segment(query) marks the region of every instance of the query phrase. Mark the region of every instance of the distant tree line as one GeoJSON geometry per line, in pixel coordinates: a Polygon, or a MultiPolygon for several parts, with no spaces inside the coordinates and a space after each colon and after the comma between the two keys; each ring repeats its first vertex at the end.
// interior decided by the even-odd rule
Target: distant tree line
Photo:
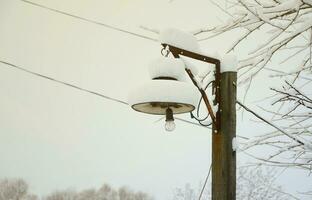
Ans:
{"type": "MultiPolygon", "coordinates": [[[[238,169],[237,178],[236,199],[239,200],[299,200],[301,199],[288,192],[280,185],[276,183],[276,179],[277,179],[279,175],[278,171],[274,168],[250,167],[244,167],[238,169]]],[[[202,187],[198,188],[191,188],[190,184],[186,184],[184,188],[176,188],[173,193],[173,200],[206,200],[211,199],[211,192],[210,188],[211,186],[209,183],[204,189],[201,198],[199,199],[202,187]]],[[[306,193],[305,196],[309,197],[310,193],[306,193]]]]}
{"type": "Polygon", "coordinates": [[[22,179],[0,179],[0,200],[154,200],[151,196],[145,193],[141,192],[135,192],[125,187],[122,187],[118,189],[113,188],[107,184],[102,185],[98,190],[93,188],[80,191],[77,191],[69,189],[52,192],[52,193],[44,197],[39,198],[38,196],[29,192],[29,188],[27,183],[22,179]]]}
{"type": "MultiPolygon", "coordinates": [[[[76,191],[72,189],[59,190],[42,197],[30,193],[28,185],[23,179],[0,179],[0,200],[154,200],[151,196],[146,193],[133,191],[128,188],[124,187],[116,189],[107,184],[104,184],[98,189],[93,188],[80,191],[76,191]]],[[[237,175],[237,200],[263,200],[267,199],[274,200],[299,200],[299,198],[288,192],[277,183],[275,182],[279,175],[279,172],[274,168],[265,168],[257,166],[259,167],[247,167],[239,168],[237,175]]],[[[172,200],[198,200],[199,194],[201,193],[202,187],[196,188],[192,188],[190,184],[186,184],[185,188],[177,188],[173,191],[172,200]]],[[[211,199],[210,183],[204,189],[201,200],[211,199]]],[[[310,190],[309,192],[300,194],[308,197],[312,195],[310,190]]]]}

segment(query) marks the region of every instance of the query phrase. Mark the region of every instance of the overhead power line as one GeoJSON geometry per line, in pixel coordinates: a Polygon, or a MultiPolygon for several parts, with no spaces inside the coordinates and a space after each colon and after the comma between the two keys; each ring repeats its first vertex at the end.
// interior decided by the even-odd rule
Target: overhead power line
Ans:
{"type": "Polygon", "coordinates": [[[105,27],[110,29],[128,34],[145,39],[156,42],[158,42],[158,40],[154,38],[143,35],[136,33],[123,29],[107,24],[90,19],[76,15],[63,11],[45,6],[46,5],[39,4],[31,1],[25,0],[19,0],[21,1],[28,4],[42,8],[53,12],[56,13],[64,15],[81,20],[98,25],[105,27]]]}
{"type": "MultiPolygon", "coordinates": [[[[108,96],[100,93],[99,92],[91,91],[91,90],[80,87],[64,81],[58,80],[54,78],[44,75],[34,72],[24,68],[25,67],[18,66],[14,64],[1,60],[0,59],[0,63],[4,64],[8,66],[22,71],[29,74],[42,78],[67,86],[84,92],[98,96],[104,98],[104,99],[112,101],[123,104],[124,105],[129,105],[127,102],[114,98],[108,96]]],[[[190,121],[180,118],[176,118],[177,120],[194,125],[196,125],[205,128],[211,128],[209,127],[204,127],[200,125],[190,121]]]]}
{"type": "Polygon", "coordinates": [[[296,137],[292,135],[291,134],[286,132],[274,124],[262,117],[258,114],[249,108],[239,101],[238,100],[235,102],[247,111],[252,114],[259,119],[272,127],[273,127],[288,137],[296,142],[301,145],[305,145],[305,143],[296,137]]]}
{"type": "Polygon", "coordinates": [[[36,76],[53,81],[59,83],[63,85],[69,86],[69,87],[89,93],[93,94],[106,99],[112,101],[124,104],[124,105],[128,105],[128,103],[124,101],[114,98],[101,94],[97,92],[92,91],[69,83],[44,75],[31,71],[19,66],[15,65],[11,63],[0,60],[0,63],[2,63],[6,65],[23,71],[29,74],[36,76]]]}

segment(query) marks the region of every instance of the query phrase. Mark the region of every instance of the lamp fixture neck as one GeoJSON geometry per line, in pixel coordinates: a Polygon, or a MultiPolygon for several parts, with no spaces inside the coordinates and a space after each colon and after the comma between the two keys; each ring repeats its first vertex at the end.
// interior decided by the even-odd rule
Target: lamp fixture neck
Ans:
{"type": "Polygon", "coordinates": [[[169,121],[174,121],[173,114],[172,108],[171,110],[169,107],[166,109],[166,122],[169,121]]]}

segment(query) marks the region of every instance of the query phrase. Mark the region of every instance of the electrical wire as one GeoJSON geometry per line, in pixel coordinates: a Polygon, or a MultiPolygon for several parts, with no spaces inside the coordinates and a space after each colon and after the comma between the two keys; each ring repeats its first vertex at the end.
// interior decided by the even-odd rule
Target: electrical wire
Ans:
{"type": "Polygon", "coordinates": [[[203,121],[204,121],[210,116],[209,113],[202,119],[200,119],[194,116],[194,115],[191,111],[190,114],[191,118],[196,120],[201,126],[207,127],[212,125],[212,122],[208,123],[209,124],[204,124],[203,121]]]}
{"type": "Polygon", "coordinates": [[[203,193],[208,181],[212,167],[212,164],[211,164],[207,175],[203,186],[200,193],[198,200],[201,200],[201,198],[203,194],[203,193]]]}
{"type": "Polygon", "coordinates": [[[53,12],[68,16],[74,18],[78,19],[91,23],[105,27],[110,29],[128,34],[145,39],[156,42],[158,42],[158,40],[154,38],[146,36],[136,33],[123,29],[107,24],[90,19],[76,15],[63,11],[56,9],[40,4],[31,1],[25,0],[19,0],[30,5],[36,6],[53,12]]]}
{"type": "Polygon", "coordinates": [[[286,132],[274,124],[262,117],[258,114],[249,108],[239,101],[238,100],[235,102],[247,111],[252,114],[259,119],[272,127],[273,127],[288,137],[296,142],[301,145],[305,145],[305,143],[298,138],[294,136],[289,133],[286,132]]]}
{"type": "MultiPolygon", "coordinates": [[[[108,96],[100,93],[96,92],[83,88],[80,87],[64,81],[58,80],[54,78],[44,75],[37,73],[11,63],[1,60],[0,59],[0,63],[4,64],[8,66],[22,71],[29,74],[55,82],[81,91],[88,93],[104,98],[104,99],[112,101],[123,104],[128,106],[129,105],[127,102],[114,98],[108,96]]],[[[205,127],[195,123],[191,121],[176,117],[175,119],[176,119],[185,123],[187,123],[198,126],[210,129],[210,127],[205,127]]]]}
{"type": "MultiPolygon", "coordinates": [[[[203,100],[203,96],[201,96],[199,102],[198,101],[197,112],[197,117],[199,117],[199,113],[202,100],[203,100]]],[[[211,81],[205,86],[204,91],[206,91],[210,84],[214,82],[215,81],[211,81]]]]}
{"type": "MultiPolygon", "coordinates": [[[[158,40],[157,39],[142,35],[132,32],[116,27],[100,22],[90,19],[86,18],[56,9],[40,4],[31,1],[25,0],[19,0],[25,3],[45,9],[56,13],[64,15],[81,20],[98,25],[100,25],[113,30],[119,31],[125,33],[142,38],[156,42],[158,42],[158,40]]],[[[94,94],[98,96],[101,96],[107,99],[119,102],[128,105],[126,102],[122,101],[103,95],[99,93],[88,90],[59,80],[54,79],[50,77],[33,72],[30,71],[7,62],[1,61],[3,63],[22,70],[29,73],[58,82],[59,83],[75,88],[86,92],[94,94]]],[[[203,124],[202,121],[204,120],[200,120],[197,118],[191,113],[192,118],[194,118],[198,121],[200,125],[205,126],[209,126],[212,124],[203,124]]],[[[186,120],[182,120],[180,121],[184,121],[188,123],[193,123],[186,120]]],[[[208,115],[203,119],[207,119],[209,115],[208,115]]],[[[205,89],[209,86],[210,82],[206,87],[205,89]]],[[[202,99],[198,102],[200,103],[202,99]]]]}
{"type": "Polygon", "coordinates": [[[0,63],[4,64],[13,68],[21,70],[29,74],[36,76],[56,82],[70,87],[79,90],[95,95],[106,99],[112,101],[120,103],[126,105],[128,105],[128,103],[124,101],[101,94],[97,92],[92,91],[69,83],[44,75],[31,71],[19,66],[15,65],[11,63],[0,60],[0,63]]]}
{"type": "MultiPolygon", "coordinates": [[[[196,112],[197,113],[197,117],[195,117],[195,116],[191,111],[190,114],[191,118],[195,119],[200,125],[208,127],[207,126],[213,125],[212,124],[212,122],[211,122],[207,124],[203,123],[209,116],[210,116],[209,111],[206,116],[201,119],[199,117],[200,108],[202,99],[204,98],[201,96],[200,100],[199,100],[196,112]]],[[[204,89],[204,91],[206,91],[210,84],[214,82],[212,81],[208,83],[204,89]]]]}
{"type": "MultiPolygon", "coordinates": [[[[101,94],[97,92],[92,91],[66,82],[58,80],[54,78],[44,75],[28,70],[24,68],[5,61],[0,60],[0,63],[4,64],[10,67],[20,70],[29,74],[55,82],[75,89],[89,93],[106,99],[112,101],[126,105],[128,105],[128,103],[124,101],[101,94]]],[[[208,181],[212,166],[211,164],[207,175],[202,189],[199,198],[199,200],[201,199],[203,193],[208,181]]],[[[199,125],[187,120],[182,119],[180,118],[176,118],[179,120],[184,122],[193,124],[194,125],[199,125]]]]}

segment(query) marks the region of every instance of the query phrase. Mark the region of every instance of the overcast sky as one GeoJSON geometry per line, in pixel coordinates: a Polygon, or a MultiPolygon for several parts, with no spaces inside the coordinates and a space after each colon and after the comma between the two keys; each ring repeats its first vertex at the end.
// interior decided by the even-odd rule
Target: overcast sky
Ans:
{"type": "MultiPolygon", "coordinates": [[[[127,185],[133,189],[147,192],[159,199],[170,199],[174,187],[181,187],[190,182],[195,189],[205,177],[211,162],[211,133],[208,129],[177,121],[177,129],[169,134],[164,131],[164,121],[156,122],[159,118],[134,112],[127,106],[114,102],[55,83],[0,64],[0,178],[9,177],[22,177],[30,184],[30,190],[37,194],[44,195],[55,190],[69,188],[82,189],[92,187],[100,187],[104,182],[116,187],[127,185]]],[[[132,88],[148,80],[147,65],[151,60],[160,55],[160,44],[155,42],[113,30],[94,24],[43,9],[18,0],[0,0],[0,60],[12,63],[33,71],[126,101],[128,93],[132,88]]],[[[206,26],[211,26],[225,19],[223,14],[214,6],[203,0],[194,1],[180,0],[171,1],[133,0],[90,0],[86,1],[68,0],[33,0],[35,2],[76,15],[112,25],[157,39],[156,34],[142,30],[138,26],[143,25],[158,29],[166,27],[174,27],[190,31],[206,26]]],[[[295,170],[287,170],[277,182],[291,192],[304,191],[312,185],[310,178],[305,173],[295,170]]],[[[246,137],[269,130],[265,126],[249,122],[249,116],[246,112],[243,119],[239,114],[237,133],[246,137]]],[[[249,103],[268,94],[268,86],[276,81],[265,79],[265,74],[256,80],[247,99],[249,103]]],[[[222,52],[228,46],[233,36],[228,35],[201,43],[202,50],[210,52],[215,50],[222,52]]],[[[250,160],[238,153],[239,164],[243,165],[250,160]]],[[[237,52],[238,56],[245,52],[237,52]]]]}

